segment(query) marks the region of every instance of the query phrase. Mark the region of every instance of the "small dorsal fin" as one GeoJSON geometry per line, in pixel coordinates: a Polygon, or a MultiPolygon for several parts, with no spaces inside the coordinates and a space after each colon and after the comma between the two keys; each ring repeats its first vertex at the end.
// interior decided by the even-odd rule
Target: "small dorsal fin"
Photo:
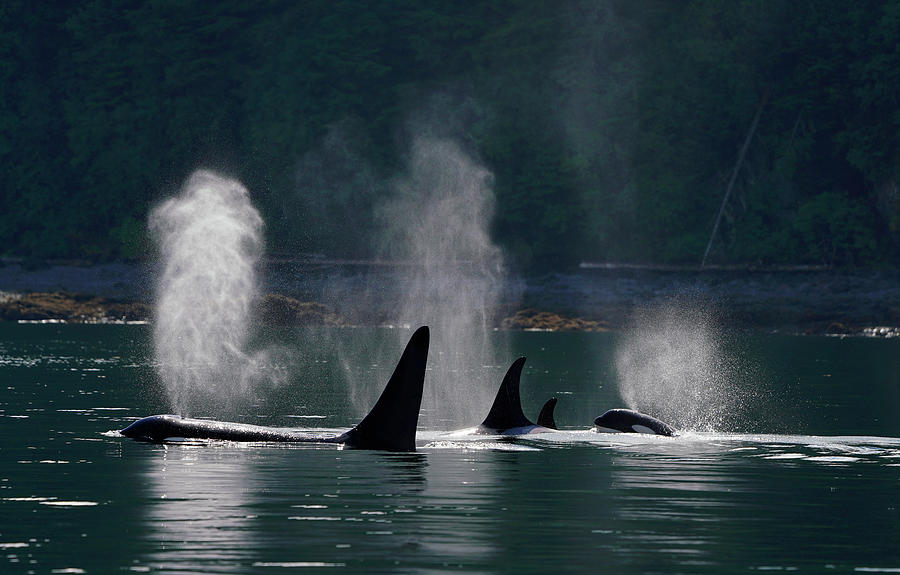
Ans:
{"type": "Polygon", "coordinates": [[[551,397],[543,406],[538,416],[537,425],[550,429],[557,430],[557,425],[554,418],[554,410],[557,403],[557,397],[551,397]]]}
{"type": "Polygon", "coordinates": [[[415,451],[415,436],[422,396],[430,336],[428,326],[422,326],[412,336],[383,392],[370,412],[352,429],[337,438],[337,441],[351,447],[366,449],[375,449],[393,451],[415,451]]]}
{"type": "Polygon", "coordinates": [[[511,365],[502,382],[488,415],[481,424],[482,428],[500,431],[513,428],[534,425],[524,414],[522,410],[519,391],[519,386],[521,374],[526,358],[521,356],[511,365]]]}

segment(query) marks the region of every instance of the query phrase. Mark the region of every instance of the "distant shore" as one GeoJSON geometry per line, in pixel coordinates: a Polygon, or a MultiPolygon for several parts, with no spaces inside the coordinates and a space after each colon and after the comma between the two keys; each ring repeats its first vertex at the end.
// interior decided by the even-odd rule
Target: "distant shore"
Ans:
{"type": "MultiPolygon", "coordinates": [[[[726,327],[798,334],[864,335],[888,337],[900,335],[900,270],[862,270],[840,271],[817,268],[767,269],[729,268],[697,269],[611,264],[586,266],[569,273],[509,279],[498,292],[490,320],[495,328],[558,331],[603,331],[624,328],[635,310],[684,300],[714,311],[726,327]]],[[[261,318],[267,323],[283,325],[393,325],[400,319],[393,316],[409,288],[408,267],[384,262],[338,262],[321,259],[272,260],[262,270],[264,297],[260,303],[261,318]]],[[[153,270],[151,265],[113,263],[92,265],[64,263],[34,267],[7,261],[0,268],[0,321],[60,321],[76,323],[144,322],[152,320],[153,270]]]]}

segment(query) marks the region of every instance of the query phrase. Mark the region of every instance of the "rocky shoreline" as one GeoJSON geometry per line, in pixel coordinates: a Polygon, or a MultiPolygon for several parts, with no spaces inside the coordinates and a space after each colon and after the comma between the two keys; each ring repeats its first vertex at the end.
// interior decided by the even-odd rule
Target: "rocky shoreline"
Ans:
{"type": "Polygon", "coordinates": [[[59,292],[15,293],[1,292],[0,297],[0,321],[27,323],[82,323],[86,324],[105,323],[147,323],[151,314],[151,307],[145,303],[121,301],[85,294],[72,294],[59,292]]]}
{"type": "MultiPolygon", "coordinates": [[[[142,302],[130,302],[84,294],[73,294],[61,292],[37,292],[24,294],[0,292],[0,321],[22,323],[124,324],[143,324],[152,322],[152,306],[142,302]]],[[[282,326],[316,326],[353,327],[358,325],[341,316],[330,307],[322,303],[301,301],[284,294],[265,294],[260,303],[259,315],[263,324],[282,326]]],[[[609,326],[605,322],[564,316],[554,313],[528,309],[517,311],[514,315],[501,319],[497,329],[544,331],[609,331],[609,326]]]]}
{"type": "MultiPolygon", "coordinates": [[[[112,324],[143,324],[152,322],[152,307],[146,303],[113,299],[90,295],[59,292],[9,293],[0,291],[0,322],[35,323],[112,324]]],[[[301,301],[285,294],[265,294],[260,303],[259,316],[264,325],[353,327],[361,325],[379,325],[379,322],[365,322],[351,321],[338,313],[330,306],[317,302],[301,301]]],[[[495,319],[494,329],[533,331],[577,331],[602,332],[616,330],[615,326],[604,320],[570,316],[553,312],[527,308],[495,319]]],[[[835,321],[826,325],[810,326],[798,333],[847,336],[888,337],[900,337],[900,327],[888,326],[855,326],[835,321]]]]}
{"type": "MultiPolygon", "coordinates": [[[[605,331],[625,328],[635,309],[689,301],[706,309],[714,309],[721,322],[730,328],[797,334],[857,335],[879,337],[900,336],[900,270],[860,271],[813,270],[809,271],[724,270],[714,271],[605,268],[536,277],[508,279],[496,299],[488,325],[500,330],[605,331]]],[[[0,265],[0,322],[137,323],[152,321],[152,265],[116,263],[93,265],[56,264],[32,270],[10,262],[0,265]]],[[[370,264],[353,265],[303,261],[268,262],[262,272],[264,293],[258,312],[264,325],[376,326],[400,323],[396,316],[398,304],[408,297],[410,281],[404,268],[370,264]]]]}

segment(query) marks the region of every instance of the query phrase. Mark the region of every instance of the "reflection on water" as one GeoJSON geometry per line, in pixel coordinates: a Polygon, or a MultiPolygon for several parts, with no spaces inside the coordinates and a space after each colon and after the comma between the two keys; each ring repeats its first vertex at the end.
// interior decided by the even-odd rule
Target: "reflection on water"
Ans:
{"type": "Polygon", "coordinates": [[[141,562],[153,569],[206,570],[213,567],[222,572],[239,572],[252,556],[254,540],[252,500],[258,489],[253,472],[248,467],[253,463],[231,450],[162,446],[158,458],[145,460],[146,470],[141,482],[147,492],[147,502],[144,508],[143,533],[151,550],[141,562]]]}
{"type": "Polygon", "coordinates": [[[492,505],[494,492],[501,481],[494,461],[482,453],[457,453],[450,457],[430,457],[426,488],[423,493],[419,522],[420,528],[420,544],[422,554],[440,559],[440,563],[450,568],[460,568],[465,566],[474,573],[487,568],[495,551],[490,537],[495,519],[492,505]],[[456,528],[463,525],[464,529],[456,528]]]}
{"type": "Polygon", "coordinates": [[[245,572],[250,567],[339,567],[362,562],[374,566],[392,564],[398,553],[419,548],[420,533],[428,533],[415,525],[421,505],[410,499],[423,491],[427,482],[427,460],[421,453],[397,454],[342,450],[334,446],[277,446],[212,442],[204,444],[143,446],[153,451],[144,462],[142,485],[147,486],[146,516],[142,521],[148,552],[136,563],[151,569],[180,569],[197,572],[245,572]]]}

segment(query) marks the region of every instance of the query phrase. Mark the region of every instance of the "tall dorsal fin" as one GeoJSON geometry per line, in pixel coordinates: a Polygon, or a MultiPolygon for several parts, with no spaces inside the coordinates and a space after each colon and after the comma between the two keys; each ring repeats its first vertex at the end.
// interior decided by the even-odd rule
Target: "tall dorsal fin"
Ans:
{"type": "Polygon", "coordinates": [[[537,423],[540,426],[550,429],[557,429],[557,425],[554,418],[554,410],[557,403],[557,397],[551,397],[543,406],[538,416],[537,423]]]}
{"type": "Polygon", "coordinates": [[[512,428],[534,425],[524,414],[521,407],[519,388],[521,374],[526,358],[521,356],[511,365],[502,382],[488,415],[481,424],[482,428],[501,431],[512,428]]]}
{"type": "Polygon", "coordinates": [[[430,336],[428,326],[422,326],[413,334],[384,390],[372,409],[355,427],[337,438],[337,442],[356,448],[396,451],[415,451],[415,440],[416,430],[422,396],[430,336]]]}

